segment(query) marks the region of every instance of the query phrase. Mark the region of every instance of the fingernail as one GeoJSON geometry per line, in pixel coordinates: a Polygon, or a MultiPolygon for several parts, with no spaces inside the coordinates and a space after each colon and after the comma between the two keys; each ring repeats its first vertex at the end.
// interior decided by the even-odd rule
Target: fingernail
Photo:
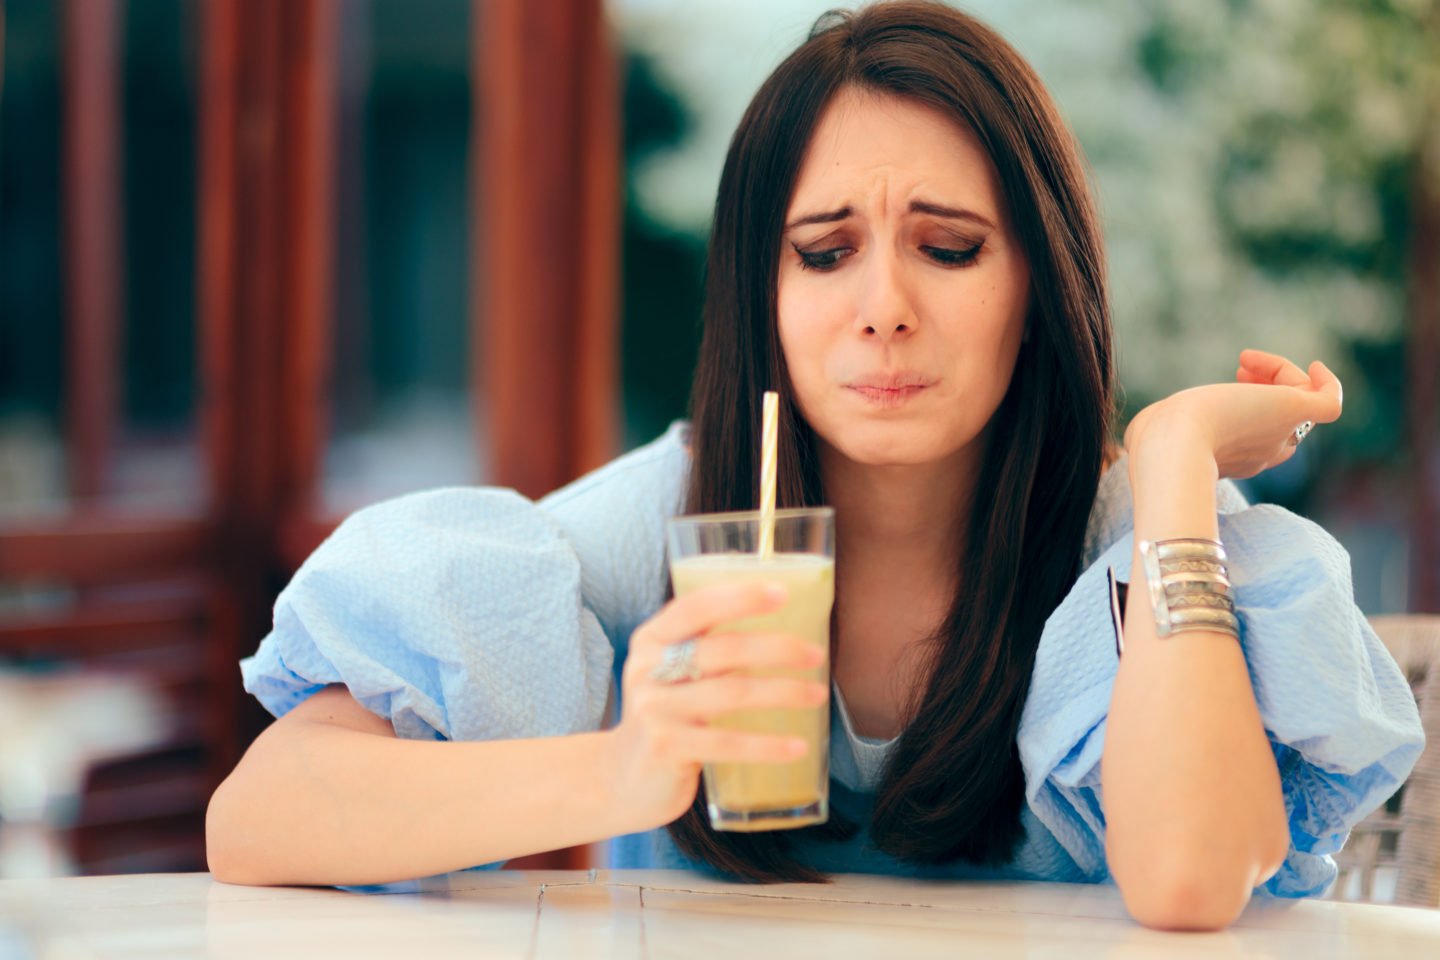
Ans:
{"type": "Polygon", "coordinates": [[[782,602],[788,599],[789,593],[788,588],[783,584],[777,582],[765,584],[764,593],[767,600],[777,603],[782,602]]]}
{"type": "Polygon", "coordinates": [[[805,754],[809,750],[809,745],[806,740],[798,738],[792,738],[787,741],[787,748],[790,753],[797,756],[805,754]]]}

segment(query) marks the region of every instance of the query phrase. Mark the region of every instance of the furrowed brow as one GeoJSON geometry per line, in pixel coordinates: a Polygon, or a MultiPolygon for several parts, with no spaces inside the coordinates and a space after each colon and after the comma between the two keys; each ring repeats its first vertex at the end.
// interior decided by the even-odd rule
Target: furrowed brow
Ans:
{"type": "Polygon", "coordinates": [[[961,208],[957,208],[922,200],[912,200],[909,206],[910,213],[921,213],[949,219],[967,220],[992,229],[996,226],[990,219],[976,212],[961,208]]]}
{"type": "Polygon", "coordinates": [[[836,210],[817,213],[804,216],[786,225],[785,230],[789,230],[807,225],[842,221],[853,215],[852,207],[847,206],[836,210]]]}

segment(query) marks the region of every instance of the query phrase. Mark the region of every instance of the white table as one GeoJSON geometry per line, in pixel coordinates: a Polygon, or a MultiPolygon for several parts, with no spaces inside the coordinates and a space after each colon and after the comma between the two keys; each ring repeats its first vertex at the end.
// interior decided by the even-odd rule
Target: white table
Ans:
{"type": "Polygon", "coordinates": [[[1217,934],[1168,934],[1145,930],[1127,919],[1115,888],[1060,884],[920,882],[886,877],[841,876],[831,885],[744,886],[708,881],[692,873],[657,871],[459,873],[406,885],[402,892],[359,894],[330,889],[250,888],[215,883],[206,873],[0,882],[0,958],[131,958],[206,957],[260,960],[496,958],[721,958],[725,960],[964,957],[1005,958],[1202,958],[1259,957],[1306,960],[1348,957],[1440,958],[1440,911],[1316,901],[1253,902],[1233,928],[1217,934]]]}

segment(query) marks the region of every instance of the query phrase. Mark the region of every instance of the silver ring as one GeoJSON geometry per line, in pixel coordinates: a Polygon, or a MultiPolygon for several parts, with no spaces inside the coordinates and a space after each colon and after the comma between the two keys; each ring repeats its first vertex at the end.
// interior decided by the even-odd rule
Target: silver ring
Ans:
{"type": "Polygon", "coordinates": [[[663,651],[661,660],[650,672],[651,679],[664,684],[673,684],[698,679],[700,675],[695,660],[696,642],[695,638],[689,638],[666,646],[663,651]]]}
{"type": "Polygon", "coordinates": [[[1297,427],[1292,433],[1287,444],[1292,447],[1296,447],[1302,442],[1315,426],[1314,422],[1307,420],[1297,427]]]}

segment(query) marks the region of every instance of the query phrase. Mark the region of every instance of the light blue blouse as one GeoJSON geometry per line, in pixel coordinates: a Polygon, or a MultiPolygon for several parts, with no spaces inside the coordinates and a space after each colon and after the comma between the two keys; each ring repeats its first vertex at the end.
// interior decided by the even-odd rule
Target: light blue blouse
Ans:
{"type": "MultiPolygon", "coordinates": [[[[617,694],[630,633],[661,606],[665,593],[664,524],[681,509],[689,464],[684,423],[676,423],[664,436],[535,503],[505,489],[449,488],[413,494],[371,506],[352,515],[310,556],[277,600],[273,630],[241,665],[245,688],[278,717],[327,684],[340,683],[403,738],[469,740],[563,735],[600,729],[617,694]]],[[[1353,602],[1349,558],[1337,542],[1316,525],[1275,506],[1249,506],[1228,481],[1218,488],[1221,537],[1230,556],[1243,646],[1256,698],[1280,770],[1292,845],[1282,870],[1262,888],[1275,896],[1304,896],[1322,892],[1337,872],[1332,859],[1354,825],[1402,784],[1424,746],[1417,710],[1406,681],[1353,602]]],[[[1130,580],[1131,502],[1123,461],[1104,474],[1088,525],[1082,573],[1045,625],[1017,738],[1026,781],[1025,838],[1011,863],[995,870],[960,864],[924,868],[896,861],[871,846],[864,828],[850,841],[809,840],[796,845],[796,856],[824,871],[1095,882],[1107,880],[1100,762],[1111,690],[1118,663],[1109,579],[1130,580]]],[[[853,822],[865,824],[890,743],[856,736],[838,691],[832,699],[831,804],[853,822]]],[[[662,829],[614,840],[613,866],[707,868],[684,859],[662,829]]]]}

